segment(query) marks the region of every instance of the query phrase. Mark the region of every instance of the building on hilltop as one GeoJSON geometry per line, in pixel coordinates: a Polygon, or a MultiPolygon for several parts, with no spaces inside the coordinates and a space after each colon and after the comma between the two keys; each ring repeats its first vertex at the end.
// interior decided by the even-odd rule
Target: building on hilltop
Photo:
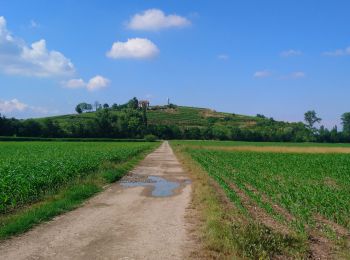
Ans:
{"type": "Polygon", "coordinates": [[[150,105],[150,102],[147,100],[139,100],[138,105],[139,108],[144,108],[148,109],[150,105]]]}

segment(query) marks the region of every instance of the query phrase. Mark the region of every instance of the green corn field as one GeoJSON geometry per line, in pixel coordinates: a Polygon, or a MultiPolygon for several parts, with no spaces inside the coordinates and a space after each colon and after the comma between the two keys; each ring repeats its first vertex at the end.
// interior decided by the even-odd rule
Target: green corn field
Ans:
{"type": "Polygon", "coordinates": [[[68,184],[74,179],[84,177],[98,168],[103,161],[124,162],[155,145],[154,144],[138,142],[139,143],[123,142],[119,142],[115,143],[111,142],[8,142],[0,142],[0,213],[5,213],[10,210],[30,202],[36,201],[46,194],[57,190],[62,186],[68,184]]]}

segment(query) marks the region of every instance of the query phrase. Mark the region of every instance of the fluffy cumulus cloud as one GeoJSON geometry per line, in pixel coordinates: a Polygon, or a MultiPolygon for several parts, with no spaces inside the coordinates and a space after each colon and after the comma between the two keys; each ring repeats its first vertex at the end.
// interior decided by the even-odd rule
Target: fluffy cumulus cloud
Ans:
{"type": "Polygon", "coordinates": [[[87,89],[91,91],[92,91],[107,87],[110,81],[108,79],[98,75],[92,78],[91,78],[87,84],[87,89]]]}
{"type": "Polygon", "coordinates": [[[336,49],[338,50],[324,52],[323,55],[328,56],[345,56],[350,55],[350,45],[349,47],[342,49],[336,49]]]}
{"type": "Polygon", "coordinates": [[[191,23],[187,18],[174,14],[166,15],[162,10],[156,9],[149,9],[141,13],[135,14],[127,24],[127,27],[134,30],[142,30],[155,31],[167,28],[176,27],[184,27],[190,25],[191,23]]]}
{"type": "Polygon", "coordinates": [[[6,100],[0,100],[0,112],[3,113],[7,113],[17,111],[22,111],[28,108],[28,105],[25,104],[21,102],[17,99],[13,99],[8,101],[6,100]]]}
{"type": "Polygon", "coordinates": [[[90,91],[93,91],[107,87],[110,83],[110,80],[102,76],[98,75],[96,75],[96,76],[92,78],[87,82],[80,78],[75,79],[71,79],[65,82],[63,82],[63,86],[67,88],[74,89],[81,88],[85,88],[90,91]]]}
{"type": "Polygon", "coordinates": [[[50,111],[47,109],[42,107],[34,106],[29,105],[22,102],[15,98],[14,99],[8,100],[0,100],[0,114],[5,115],[16,116],[21,115],[23,116],[27,115],[31,115],[29,116],[38,115],[36,116],[52,114],[52,113],[57,114],[58,111],[50,111]]]}
{"type": "Polygon", "coordinates": [[[65,82],[63,82],[63,84],[65,87],[73,89],[85,87],[86,85],[86,84],[83,79],[79,78],[77,79],[71,79],[65,82]]]}
{"type": "Polygon", "coordinates": [[[285,57],[300,56],[302,55],[302,52],[299,50],[289,49],[291,50],[282,51],[280,54],[280,56],[285,57]]]}
{"type": "Polygon", "coordinates": [[[159,51],[158,47],[151,41],[147,39],[143,38],[131,38],[133,39],[129,39],[125,42],[121,42],[119,41],[113,43],[111,50],[106,53],[107,57],[115,59],[124,59],[128,58],[135,59],[147,59],[152,58],[158,55],[159,51]]]}
{"type": "Polygon", "coordinates": [[[256,71],[253,76],[255,78],[266,78],[271,76],[273,74],[268,70],[265,70],[261,71],[256,71]]]}
{"type": "Polygon", "coordinates": [[[47,49],[46,41],[42,39],[29,45],[23,40],[15,37],[8,31],[5,18],[1,16],[0,19],[0,70],[5,73],[10,74],[41,77],[64,76],[73,74],[75,70],[74,66],[71,61],[58,51],[51,51],[47,49]]]}

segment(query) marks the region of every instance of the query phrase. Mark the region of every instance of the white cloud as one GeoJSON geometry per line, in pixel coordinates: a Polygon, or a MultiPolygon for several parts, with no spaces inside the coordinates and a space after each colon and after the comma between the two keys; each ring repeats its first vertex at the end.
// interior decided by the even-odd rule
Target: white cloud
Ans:
{"type": "Polygon", "coordinates": [[[282,51],[280,54],[280,56],[285,57],[297,56],[301,56],[302,54],[303,53],[299,50],[289,49],[291,50],[282,51]]]}
{"type": "Polygon", "coordinates": [[[28,105],[25,104],[21,102],[17,99],[13,99],[8,101],[4,100],[0,100],[0,112],[3,113],[8,113],[16,111],[22,111],[28,108],[28,105]]]}
{"type": "Polygon", "coordinates": [[[89,91],[92,91],[107,87],[110,82],[110,80],[99,75],[96,76],[90,79],[86,86],[89,91]]]}
{"type": "Polygon", "coordinates": [[[0,16],[0,42],[3,44],[7,42],[9,43],[15,40],[13,38],[11,35],[8,31],[7,28],[7,24],[6,19],[2,16],[0,16]]]}
{"type": "Polygon", "coordinates": [[[140,59],[145,59],[155,57],[159,52],[159,50],[155,44],[149,40],[144,38],[132,38],[134,39],[129,39],[125,42],[114,42],[110,51],[106,54],[108,58],[121,59],[125,58],[140,59]]]}
{"type": "Polygon", "coordinates": [[[61,76],[65,76],[73,74],[75,70],[74,66],[71,61],[58,51],[49,51],[46,46],[46,41],[43,39],[33,43],[30,45],[26,44],[24,40],[14,37],[7,29],[5,17],[0,16],[0,70],[8,74],[42,77],[61,76]]]}
{"type": "Polygon", "coordinates": [[[343,56],[350,55],[350,46],[344,49],[336,49],[338,50],[324,52],[323,55],[328,56],[343,56]]]}
{"type": "Polygon", "coordinates": [[[72,89],[85,88],[90,91],[92,91],[107,87],[109,85],[110,81],[110,80],[106,78],[99,75],[96,75],[96,76],[92,78],[87,82],[80,78],[76,79],[71,79],[65,82],[61,82],[64,87],[72,89]]]}
{"type": "Polygon", "coordinates": [[[228,60],[229,59],[229,55],[225,54],[221,54],[217,56],[218,59],[223,60],[228,60]]]}
{"type": "Polygon", "coordinates": [[[86,84],[83,79],[79,78],[80,79],[71,79],[66,82],[63,82],[63,85],[67,88],[75,89],[78,88],[82,88],[86,86],[86,84]]]}
{"type": "Polygon", "coordinates": [[[192,23],[186,18],[175,14],[167,15],[161,10],[157,9],[149,9],[141,13],[135,14],[127,24],[127,27],[134,30],[142,30],[155,31],[167,28],[176,27],[184,27],[189,25],[192,23]]]}
{"type": "Polygon", "coordinates": [[[266,78],[271,76],[273,74],[268,70],[265,70],[261,71],[256,71],[253,76],[255,78],[266,78]]]}
{"type": "Polygon", "coordinates": [[[15,98],[11,100],[0,100],[0,114],[6,115],[13,115],[11,116],[18,115],[34,115],[42,115],[53,114],[51,113],[57,114],[58,112],[57,110],[51,111],[45,108],[36,106],[31,106],[24,103],[15,98]]]}

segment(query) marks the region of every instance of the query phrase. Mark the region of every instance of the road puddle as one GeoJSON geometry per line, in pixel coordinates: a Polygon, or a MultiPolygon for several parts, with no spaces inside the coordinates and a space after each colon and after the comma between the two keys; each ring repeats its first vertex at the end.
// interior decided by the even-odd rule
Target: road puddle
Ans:
{"type": "Polygon", "coordinates": [[[131,180],[125,179],[120,182],[122,186],[127,187],[149,186],[151,186],[152,187],[151,196],[156,197],[166,197],[174,195],[175,190],[180,187],[180,182],[172,181],[170,181],[158,176],[148,176],[147,178],[143,178],[140,180],[137,178],[131,180]]]}

